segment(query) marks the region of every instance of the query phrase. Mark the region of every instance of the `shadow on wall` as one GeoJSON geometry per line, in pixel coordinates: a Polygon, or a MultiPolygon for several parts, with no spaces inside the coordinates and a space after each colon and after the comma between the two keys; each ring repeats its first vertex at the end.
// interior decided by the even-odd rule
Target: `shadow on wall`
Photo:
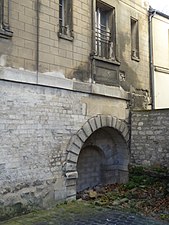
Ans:
{"type": "Polygon", "coordinates": [[[129,158],[128,149],[125,141],[121,135],[117,130],[108,127],[104,127],[97,130],[87,139],[83,146],[78,158],[77,167],[78,176],[77,183],[77,192],[81,191],[87,188],[90,188],[100,184],[102,185],[116,183],[126,183],[128,180],[128,168],[129,158]]]}
{"type": "Polygon", "coordinates": [[[128,175],[129,153],[128,149],[129,135],[129,128],[126,122],[110,115],[100,115],[100,114],[89,119],[81,128],[71,139],[67,148],[67,158],[63,168],[63,170],[66,180],[66,192],[67,200],[72,200],[76,198],[77,189],[76,184],[78,181],[78,191],[84,188],[83,184],[84,178],[87,179],[88,185],[95,184],[100,181],[104,184],[109,183],[120,183],[128,181],[128,175]],[[99,165],[96,169],[96,174],[93,169],[90,169],[88,173],[84,172],[85,168],[83,168],[85,160],[87,164],[88,162],[88,167],[90,167],[92,163],[96,161],[99,165]],[[93,177],[91,181],[89,172],[94,172],[93,173],[93,177]],[[94,156],[97,156],[97,160],[101,159],[101,163],[95,160],[94,156]],[[80,168],[81,164],[77,162],[82,160],[82,168],[80,168]],[[97,182],[96,176],[100,176],[97,182]],[[87,161],[82,158],[84,155],[87,161]],[[91,153],[94,148],[95,153],[91,153]],[[99,150],[99,152],[95,152],[99,150]]]}
{"type": "Polygon", "coordinates": [[[105,156],[102,150],[98,147],[93,145],[94,146],[91,145],[84,147],[81,151],[78,159],[77,166],[78,177],[77,182],[77,192],[88,188],[89,187],[93,187],[99,184],[103,183],[103,174],[102,176],[103,167],[105,160],[105,156]]]}
{"type": "Polygon", "coordinates": [[[90,65],[90,61],[86,61],[88,62],[82,63],[77,67],[75,68],[67,75],[69,79],[76,79],[78,81],[85,82],[89,82],[91,72],[90,65]]]}
{"type": "MultiPolygon", "coordinates": [[[[130,92],[131,106],[131,108],[140,109],[146,109],[150,103],[150,99],[149,92],[147,89],[143,89],[139,78],[138,79],[139,74],[136,72],[141,70],[138,68],[140,67],[140,63],[141,62],[132,60],[131,65],[130,66],[128,62],[127,64],[127,60],[131,59],[131,54],[125,56],[125,54],[129,54],[129,53],[131,49],[131,38],[129,34],[125,33],[120,33],[118,37],[119,41],[120,51],[120,60],[121,64],[120,66],[120,70],[124,72],[123,76],[120,80],[120,86],[126,91],[130,92]]],[[[142,60],[141,58],[140,61],[142,60]]]]}

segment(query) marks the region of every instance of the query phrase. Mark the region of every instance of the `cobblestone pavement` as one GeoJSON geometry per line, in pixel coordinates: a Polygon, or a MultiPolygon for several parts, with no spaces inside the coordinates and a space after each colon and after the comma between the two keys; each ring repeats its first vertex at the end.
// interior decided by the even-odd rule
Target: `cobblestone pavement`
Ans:
{"type": "Polygon", "coordinates": [[[167,225],[169,223],[165,223],[153,220],[149,218],[147,218],[140,216],[134,214],[121,212],[117,211],[106,211],[104,212],[98,213],[92,216],[88,217],[89,216],[82,217],[76,216],[70,220],[58,221],[58,217],[54,218],[47,222],[41,222],[33,224],[34,225],[165,225],[163,224],[167,225]]]}
{"type": "Polygon", "coordinates": [[[78,205],[75,207],[70,205],[64,207],[60,207],[53,210],[39,212],[26,215],[20,217],[14,218],[8,221],[0,222],[0,225],[165,225],[169,224],[169,223],[155,220],[144,216],[137,215],[133,213],[123,212],[112,209],[98,208],[93,208],[89,206],[78,205]]]}

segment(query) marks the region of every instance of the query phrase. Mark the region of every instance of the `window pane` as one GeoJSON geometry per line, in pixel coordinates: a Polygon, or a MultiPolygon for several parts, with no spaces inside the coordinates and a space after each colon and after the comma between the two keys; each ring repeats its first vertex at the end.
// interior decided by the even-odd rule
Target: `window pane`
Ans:
{"type": "Polygon", "coordinates": [[[132,18],[131,19],[131,53],[132,57],[137,58],[139,58],[139,41],[138,26],[138,21],[132,18]]]}
{"type": "Polygon", "coordinates": [[[95,28],[95,42],[96,46],[95,51],[96,49],[96,55],[100,56],[101,57],[106,58],[108,59],[113,57],[114,60],[114,54],[111,54],[114,52],[114,48],[111,47],[113,46],[112,39],[112,35],[109,27],[111,27],[113,26],[112,13],[113,9],[99,3],[100,4],[96,7],[95,20],[96,21],[95,28]],[[110,22],[111,19],[111,24],[110,22]]]}
{"type": "Polygon", "coordinates": [[[8,29],[9,25],[9,0],[3,0],[4,2],[4,6],[3,13],[4,11],[3,19],[3,23],[5,28],[8,29]]]}
{"type": "Polygon", "coordinates": [[[3,15],[3,0],[0,0],[0,23],[2,27],[2,23],[3,19],[2,21],[3,15]]]}
{"type": "Polygon", "coordinates": [[[71,36],[72,28],[72,0],[60,0],[59,3],[59,17],[60,33],[61,33],[65,35],[71,36]]]}

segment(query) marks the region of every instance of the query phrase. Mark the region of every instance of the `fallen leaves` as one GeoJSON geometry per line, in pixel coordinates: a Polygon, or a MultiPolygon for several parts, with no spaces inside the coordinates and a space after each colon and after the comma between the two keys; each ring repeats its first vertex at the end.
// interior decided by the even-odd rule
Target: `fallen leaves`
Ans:
{"type": "Polygon", "coordinates": [[[126,209],[131,211],[138,212],[145,215],[151,216],[168,221],[169,223],[169,178],[168,173],[155,171],[148,170],[146,167],[146,173],[144,169],[137,170],[139,169],[137,167],[136,171],[132,168],[130,175],[130,179],[128,183],[124,185],[125,184],[113,184],[102,186],[97,186],[93,188],[80,193],[78,197],[86,200],[92,200],[94,204],[102,206],[111,207],[116,207],[120,209],[126,209]]]}

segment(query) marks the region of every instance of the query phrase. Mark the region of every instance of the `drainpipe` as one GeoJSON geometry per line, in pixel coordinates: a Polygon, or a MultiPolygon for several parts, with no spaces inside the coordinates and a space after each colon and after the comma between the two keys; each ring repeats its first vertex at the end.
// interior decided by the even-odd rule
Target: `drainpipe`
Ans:
{"type": "Polygon", "coordinates": [[[152,109],[155,109],[155,103],[154,86],[154,69],[153,52],[153,32],[152,23],[152,19],[156,13],[156,10],[155,10],[150,7],[148,14],[149,13],[148,19],[149,31],[149,53],[150,69],[150,85],[151,99],[151,103],[152,109]]]}
{"type": "Polygon", "coordinates": [[[91,1],[92,5],[91,18],[91,28],[92,32],[91,39],[91,51],[90,55],[91,67],[91,73],[90,77],[91,83],[93,83],[95,74],[95,61],[94,57],[95,53],[95,18],[96,4],[96,0],[92,0],[94,1],[91,1]]]}
{"type": "Polygon", "coordinates": [[[36,29],[37,27],[37,31],[36,31],[37,33],[36,38],[37,36],[36,45],[36,67],[37,77],[37,81],[36,81],[38,85],[39,79],[38,81],[39,77],[39,25],[40,19],[39,15],[40,9],[40,0],[37,0],[36,5],[36,13],[37,25],[36,29]]]}

